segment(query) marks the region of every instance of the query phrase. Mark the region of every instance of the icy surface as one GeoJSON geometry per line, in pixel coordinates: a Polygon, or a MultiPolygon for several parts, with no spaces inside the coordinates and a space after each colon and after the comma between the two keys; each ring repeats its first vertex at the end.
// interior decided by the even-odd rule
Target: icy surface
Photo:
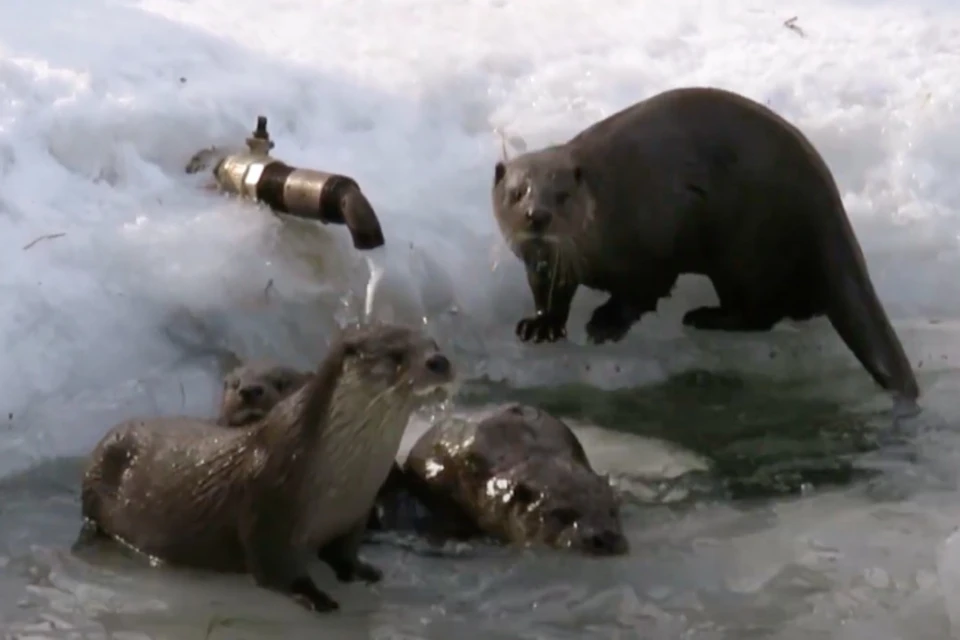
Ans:
{"type": "MultiPolygon", "coordinates": [[[[523,348],[512,337],[513,324],[531,305],[520,267],[502,246],[489,212],[489,186],[503,130],[511,152],[559,141],[627,104],[669,87],[699,84],[726,87],[768,104],[806,131],[834,171],[877,289],[919,371],[927,405],[949,425],[957,424],[956,319],[960,310],[960,110],[960,4],[947,0],[694,1],[547,0],[280,0],[247,4],[238,0],[9,0],[0,7],[0,285],[0,474],[18,472],[36,462],[83,454],[112,422],[134,414],[211,412],[219,385],[210,341],[239,353],[313,364],[336,320],[363,314],[371,264],[383,273],[374,315],[430,323],[471,374],[524,386],[576,381],[603,388],[656,383],[689,368],[731,368],[786,380],[817,381],[853,406],[878,399],[870,382],[823,322],[784,327],[761,337],[692,335],[678,327],[679,313],[714,297],[705,282],[691,278],[619,346],[583,347],[582,325],[601,296],[581,292],[570,324],[572,345],[523,348]],[[369,263],[352,251],[346,229],[278,219],[267,212],[205,191],[181,168],[203,146],[241,141],[261,114],[268,116],[277,156],[292,164],[346,173],[357,179],[379,213],[389,243],[369,263]]],[[[755,638],[943,638],[960,610],[960,559],[946,538],[957,524],[956,443],[950,427],[922,434],[922,455],[887,479],[895,498],[855,488],[749,509],[720,503],[681,513],[632,511],[633,555],[619,563],[568,563],[555,559],[422,560],[377,548],[376,559],[393,567],[379,595],[351,585],[342,601],[364,615],[329,623],[357,637],[574,637],[755,638]]],[[[19,637],[68,637],[69,629],[115,629],[181,639],[204,630],[212,609],[198,594],[152,574],[91,575],[63,550],[76,522],[75,477],[53,465],[11,489],[0,529],[9,564],[0,561],[0,619],[26,620],[19,637]]],[[[316,622],[229,581],[211,597],[268,622],[252,623],[243,637],[280,637],[279,623],[315,636],[316,622]]],[[[623,447],[587,430],[583,437],[624,464],[623,447]]]]}

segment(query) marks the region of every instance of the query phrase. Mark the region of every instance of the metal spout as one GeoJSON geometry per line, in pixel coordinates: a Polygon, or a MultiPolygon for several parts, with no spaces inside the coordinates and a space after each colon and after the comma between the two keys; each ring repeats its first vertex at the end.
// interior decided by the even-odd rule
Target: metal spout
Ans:
{"type": "Polygon", "coordinates": [[[251,154],[263,156],[267,156],[276,144],[270,138],[267,129],[267,120],[266,116],[260,115],[257,119],[256,127],[250,136],[246,138],[246,144],[251,154]]]}
{"type": "Polygon", "coordinates": [[[358,186],[354,186],[343,190],[340,200],[340,210],[344,223],[350,232],[354,247],[359,250],[368,250],[376,248],[385,244],[385,239],[377,216],[372,206],[358,186]]]}

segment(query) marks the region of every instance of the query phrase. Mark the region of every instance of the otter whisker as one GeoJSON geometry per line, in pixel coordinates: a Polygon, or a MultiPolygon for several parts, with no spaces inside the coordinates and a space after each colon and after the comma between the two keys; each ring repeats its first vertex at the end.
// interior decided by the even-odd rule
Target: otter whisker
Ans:
{"type": "Polygon", "coordinates": [[[491,272],[495,272],[500,265],[504,249],[507,247],[506,243],[501,238],[499,242],[494,242],[491,248],[490,256],[491,260],[491,272]]]}
{"type": "Polygon", "coordinates": [[[576,270],[575,265],[569,256],[568,245],[568,240],[564,238],[559,238],[555,244],[555,260],[559,276],[564,282],[574,279],[576,275],[576,270]]]}
{"type": "Polygon", "coordinates": [[[558,281],[559,263],[560,265],[559,252],[555,245],[554,247],[551,273],[549,281],[549,288],[547,304],[548,309],[553,307],[553,297],[558,281]]]}
{"type": "Polygon", "coordinates": [[[563,248],[564,260],[567,266],[569,272],[577,282],[582,281],[585,261],[583,252],[575,238],[567,236],[564,240],[563,248]]]}

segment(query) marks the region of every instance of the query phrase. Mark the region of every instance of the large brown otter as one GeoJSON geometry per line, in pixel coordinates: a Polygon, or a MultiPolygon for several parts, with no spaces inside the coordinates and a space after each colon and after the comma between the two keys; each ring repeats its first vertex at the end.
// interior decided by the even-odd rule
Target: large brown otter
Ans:
{"type": "Polygon", "coordinates": [[[87,526],[169,564],[252,574],[258,586],[283,593],[318,611],[334,610],[339,605],[310,580],[302,554],[316,548],[341,580],[379,580],[380,571],[360,560],[357,553],[374,497],[389,472],[411,412],[425,401],[438,398],[454,378],[453,367],[436,343],[416,330],[389,324],[349,328],[337,339],[309,382],[275,406],[264,419],[244,429],[228,429],[186,417],[131,420],[111,429],[93,451],[82,483],[82,511],[87,526]]]}
{"type": "Polygon", "coordinates": [[[485,534],[505,543],[528,545],[537,544],[598,555],[618,555],[628,553],[629,545],[622,531],[618,497],[608,481],[593,470],[577,437],[562,421],[536,408],[512,403],[468,420],[445,420],[434,425],[413,446],[404,465],[411,490],[436,514],[442,514],[443,533],[449,535],[485,534]],[[472,531],[463,527],[472,522],[472,531]]]}
{"type": "Polygon", "coordinates": [[[683,324],[703,330],[767,331],[782,319],[806,320],[824,314],[878,385],[912,402],[919,396],[917,381],[902,346],[876,294],[861,251],[828,166],[804,134],[770,109],[735,93],[711,88],[682,88],[659,93],[594,124],[565,143],[496,163],[491,194],[496,221],[512,250],[525,264],[536,315],[520,320],[515,330],[523,341],[555,341],[563,338],[573,296],[580,285],[610,293],[609,299],[595,310],[585,328],[591,342],[619,341],[644,313],[655,311],[659,299],[669,295],[680,273],[709,276],[721,305],[687,311],[683,324]]]}

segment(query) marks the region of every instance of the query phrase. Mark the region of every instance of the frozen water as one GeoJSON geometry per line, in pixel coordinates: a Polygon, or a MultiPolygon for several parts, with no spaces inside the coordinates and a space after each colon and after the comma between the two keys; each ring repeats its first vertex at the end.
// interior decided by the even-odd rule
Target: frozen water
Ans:
{"type": "MultiPolygon", "coordinates": [[[[581,327],[599,295],[579,294],[568,345],[523,348],[512,337],[513,324],[531,306],[520,267],[502,247],[489,212],[489,183],[503,134],[512,152],[557,141],[637,99],[679,85],[708,84],[736,90],[770,105],[806,131],[834,170],[878,291],[918,369],[927,407],[940,418],[917,435],[911,464],[875,463],[885,474],[881,496],[864,487],[747,507],[713,502],[682,513],[655,508],[632,512],[634,555],[616,564],[501,557],[393,563],[380,598],[352,586],[343,602],[366,616],[337,621],[345,633],[382,637],[512,637],[867,638],[944,638],[960,604],[950,571],[960,572],[960,560],[938,550],[957,522],[955,409],[960,250],[960,109],[960,5],[950,0],[809,0],[802,4],[760,0],[646,2],[510,0],[282,0],[247,4],[236,0],[7,0],[0,8],[0,238],[3,242],[0,317],[0,471],[12,474],[38,462],[85,453],[110,423],[137,413],[210,413],[217,388],[216,359],[200,347],[209,339],[244,356],[266,355],[309,366],[338,318],[365,313],[432,324],[471,374],[522,386],[580,382],[604,388],[657,384],[690,368],[729,369],[807,386],[856,408],[878,402],[877,391],[824,323],[781,327],[765,337],[686,334],[677,323],[679,313],[714,296],[703,280],[689,279],[620,345],[583,348],[581,327]],[[369,263],[351,250],[347,230],[288,220],[207,192],[181,170],[196,149],[242,140],[260,114],[268,115],[278,157],[292,164],[346,173],[358,180],[380,215],[388,243],[369,263]],[[371,267],[382,282],[376,306],[365,309],[371,267]]],[[[70,624],[95,638],[94,626],[180,638],[203,629],[211,609],[177,583],[159,587],[153,574],[130,579],[85,576],[60,550],[76,522],[75,477],[55,464],[13,486],[0,515],[9,564],[0,571],[0,619],[28,620],[19,637],[68,637],[70,624]],[[32,601],[15,615],[11,603],[32,601]]],[[[315,622],[249,593],[232,612],[255,609],[247,637],[274,637],[281,621],[310,634],[315,622]]],[[[657,414],[655,404],[635,421],[669,427],[681,414],[657,414]]],[[[599,456],[624,452],[588,430],[599,456]]],[[[778,410],[799,415],[801,399],[778,410]]]]}

